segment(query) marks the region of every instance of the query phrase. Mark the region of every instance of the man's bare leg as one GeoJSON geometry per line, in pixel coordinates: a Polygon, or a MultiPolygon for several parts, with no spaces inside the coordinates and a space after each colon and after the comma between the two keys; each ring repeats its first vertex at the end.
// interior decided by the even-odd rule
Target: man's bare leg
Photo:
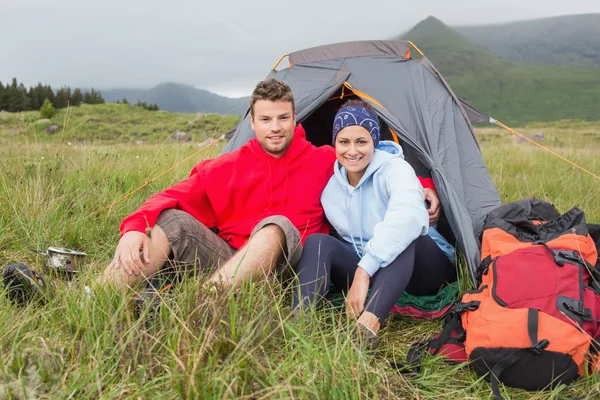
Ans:
{"type": "Polygon", "coordinates": [[[163,230],[159,225],[155,225],[151,230],[150,259],[150,263],[142,263],[143,257],[138,254],[131,254],[135,263],[129,262],[130,269],[135,272],[129,275],[122,266],[115,267],[114,259],[106,268],[101,276],[94,282],[98,285],[102,285],[111,284],[121,289],[125,289],[145,280],[160,270],[167,260],[171,250],[171,246],[167,237],[163,230]],[[140,264],[144,268],[139,268],[140,264]]]}
{"type": "Polygon", "coordinates": [[[261,229],[252,236],[247,244],[243,247],[230,259],[223,265],[209,278],[208,282],[220,283],[235,288],[239,287],[243,281],[259,279],[271,273],[274,269],[285,245],[286,241],[285,235],[283,231],[278,225],[270,224],[261,229]]]}

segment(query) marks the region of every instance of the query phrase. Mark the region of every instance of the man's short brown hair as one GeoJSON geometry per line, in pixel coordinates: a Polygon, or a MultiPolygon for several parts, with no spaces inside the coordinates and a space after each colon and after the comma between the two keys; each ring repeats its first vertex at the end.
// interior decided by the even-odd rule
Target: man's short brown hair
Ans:
{"type": "Polygon", "coordinates": [[[252,94],[250,104],[250,111],[252,116],[254,117],[254,105],[259,100],[266,100],[274,102],[277,101],[286,101],[291,103],[293,112],[295,115],[295,107],[293,95],[291,89],[287,84],[275,79],[267,79],[258,83],[252,94]]]}

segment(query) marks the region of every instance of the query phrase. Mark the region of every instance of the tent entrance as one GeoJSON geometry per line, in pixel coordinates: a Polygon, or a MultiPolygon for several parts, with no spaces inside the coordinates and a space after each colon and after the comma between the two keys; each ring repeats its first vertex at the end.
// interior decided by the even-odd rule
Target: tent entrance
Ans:
{"type": "MultiPolygon", "coordinates": [[[[353,92],[342,85],[328,100],[303,120],[298,122],[302,124],[307,133],[307,140],[318,147],[324,145],[332,145],[332,128],[335,115],[340,107],[347,101],[351,99],[362,99],[353,92]]],[[[398,138],[380,118],[381,125],[381,140],[392,140],[398,142],[398,138]]]]}
{"type": "MultiPolygon", "coordinates": [[[[338,88],[330,98],[305,118],[297,122],[302,124],[305,129],[307,136],[307,140],[318,147],[325,145],[332,145],[332,128],[335,115],[340,107],[347,101],[351,99],[362,99],[356,93],[367,96],[369,95],[354,90],[349,84],[345,83],[338,88]]],[[[390,140],[400,144],[403,150],[405,159],[415,170],[418,175],[425,177],[431,177],[429,170],[422,163],[413,149],[401,140],[398,137],[380,117],[381,129],[381,140],[390,140]]],[[[371,102],[378,103],[377,99],[369,98],[371,102]]]]}

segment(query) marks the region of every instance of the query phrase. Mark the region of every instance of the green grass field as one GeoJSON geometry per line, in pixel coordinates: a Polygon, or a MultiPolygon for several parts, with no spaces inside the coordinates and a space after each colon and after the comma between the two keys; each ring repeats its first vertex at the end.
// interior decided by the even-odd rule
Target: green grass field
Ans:
{"type": "MultiPolygon", "coordinates": [[[[428,337],[440,329],[440,322],[423,322],[392,318],[383,332],[380,355],[370,356],[355,351],[348,334],[336,328],[342,319],[336,310],[322,309],[300,323],[288,317],[289,291],[276,282],[247,285],[231,296],[213,298],[201,292],[199,280],[191,280],[176,289],[173,303],[169,301],[154,324],[133,317],[130,293],[123,297],[109,291],[96,290],[90,299],[84,293],[82,284],[91,282],[110,260],[117,242],[119,221],[143,202],[148,196],[184,178],[198,160],[218,154],[220,145],[194,157],[109,210],[108,205],[199,149],[196,143],[223,134],[235,123],[235,118],[206,117],[206,126],[187,125],[195,115],[155,113],[113,104],[65,110],[56,118],[62,130],[51,136],[33,124],[38,114],[0,114],[0,267],[22,261],[41,272],[44,260],[27,249],[63,246],[87,252],[86,271],[74,282],[55,281],[50,302],[18,307],[9,302],[0,289],[0,398],[30,399],[97,398],[107,399],[222,398],[265,399],[269,398],[334,399],[480,399],[491,398],[490,385],[464,366],[452,366],[432,357],[425,360],[420,377],[402,376],[389,366],[388,360],[403,360],[410,344],[428,337]],[[181,145],[167,139],[176,129],[191,133],[193,141],[181,145]]],[[[500,129],[477,129],[483,155],[504,202],[535,196],[553,203],[563,212],[576,205],[587,212],[589,222],[600,223],[600,186],[597,180],[529,143],[515,144],[508,132],[500,129]]],[[[573,121],[534,125],[518,130],[527,135],[541,131],[545,133],[544,145],[598,175],[600,171],[600,124],[573,121]]],[[[514,399],[574,398],[600,389],[600,379],[591,375],[568,387],[558,387],[551,392],[533,393],[503,388],[503,393],[514,399]]]]}

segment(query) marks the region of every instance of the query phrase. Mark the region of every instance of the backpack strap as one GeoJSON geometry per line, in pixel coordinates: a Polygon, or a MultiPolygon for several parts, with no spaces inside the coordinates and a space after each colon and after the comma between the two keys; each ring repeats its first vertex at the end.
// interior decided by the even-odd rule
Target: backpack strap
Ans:
{"type": "Polygon", "coordinates": [[[483,259],[480,264],[476,269],[476,275],[475,273],[476,283],[477,288],[481,285],[482,277],[487,274],[490,264],[495,260],[489,255],[483,259]]]}
{"type": "Polygon", "coordinates": [[[541,245],[548,250],[549,253],[552,257],[557,266],[562,267],[564,266],[564,260],[563,260],[558,256],[557,252],[553,251],[544,241],[535,241],[534,240],[533,245],[541,245]]]}
{"type": "Polygon", "coordinates": [[[498,362],[491,370],[491,384],[493,393],[496,399],[503,400],[503,398],[499,390],[499,381],[503,372],[518,362],[526,356],[531,354],[540,355],[550,343],[547,339],[538,340],[538,332],[539,310],[530,308],[528,311],[528,333],[530,341],[532,345],[530,347],[517,350],[498,362]]]}
{"type": "Polygon", "coordinates": [[[447,356],[447,361],[451,362],[460,363],[460,361],[456,361],[451,359],[452,354],[447,354],[444,350],[444,345],[455,345],[464,350],[464,341],[466,337],[466,332],[462,326],[460,316],[463,312],[476,310],[479,307],[480,301],[472,301],[467,303],[457,302],[450,309],[444,321],[442,332],[439,335],[428,340],[414,343],[410,348],[405,362],[390,362],[391,365],[398,369],[400,373],[410,373],[419,374],[423,353],[426,351],[434,355],[438,354],[447,356]]]}

